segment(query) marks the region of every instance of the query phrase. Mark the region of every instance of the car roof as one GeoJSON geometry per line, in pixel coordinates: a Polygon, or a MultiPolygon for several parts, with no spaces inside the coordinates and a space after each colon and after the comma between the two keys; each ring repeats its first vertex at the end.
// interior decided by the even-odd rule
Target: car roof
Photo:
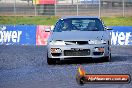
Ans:
{"type": "Polygon", "coordinates": [[[99,17],[93,16],[63,16],[65,17],[61,17],[60,19],[64,19],[73,18],[95,18],[99,19],[99,17]]]}

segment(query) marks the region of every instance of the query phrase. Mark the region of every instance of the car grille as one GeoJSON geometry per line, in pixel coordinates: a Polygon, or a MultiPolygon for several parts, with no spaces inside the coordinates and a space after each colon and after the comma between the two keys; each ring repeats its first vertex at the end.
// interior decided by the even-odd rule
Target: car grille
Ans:
{"type": "Polygon", "coordinates": [[[88,49],[84,49],[86,50],[65,50],[64,53],[65,56],[85,56],[90,55],[90,50],[88,49]]]}

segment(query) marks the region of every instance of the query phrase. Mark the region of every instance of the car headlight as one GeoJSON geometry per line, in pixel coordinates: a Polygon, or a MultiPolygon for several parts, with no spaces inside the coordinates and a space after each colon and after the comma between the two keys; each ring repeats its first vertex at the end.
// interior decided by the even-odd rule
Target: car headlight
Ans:
{"type": "Polygon", "coordinates": [[[51,45],[66,45],[64,41],[52,41],[48,44],[51,45]]]}
{"type": "Polygon", "coordinates": [[[89,44],[106,44],[107,42],[103,40],[91,40],[90,39],[89,44]]]}

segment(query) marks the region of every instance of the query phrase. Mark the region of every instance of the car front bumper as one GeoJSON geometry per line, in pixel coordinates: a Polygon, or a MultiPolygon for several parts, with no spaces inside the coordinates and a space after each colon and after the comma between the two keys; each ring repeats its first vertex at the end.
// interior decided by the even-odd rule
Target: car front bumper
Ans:
{"type": "Polygon", "coordinates": [[[49,45],[47,46],[48,50],[48,57],[51,58],[60,58],[60,59],[76,57],[88,57],[97,58],[106,57],[110,55],[110,50],[111,50],[109,46],[105,44],[102,44],[98,45],[62,45],[64,46],[60,45],[49,45]],[[54,52],[50,49],[57,49],[62,50],[58,52],[60,53],[52,53],[54,52]],[[103,47],[104,51],[102,52],[103,51],[99,52],[101,51],[96,51],[97,48],[101,48],[102,49],[103,47]],[[71,52],[68,52],[66,55],[66,51],[69,51],[71,52]],[[83,54],[84,52],[84,56],[83,54]]]}

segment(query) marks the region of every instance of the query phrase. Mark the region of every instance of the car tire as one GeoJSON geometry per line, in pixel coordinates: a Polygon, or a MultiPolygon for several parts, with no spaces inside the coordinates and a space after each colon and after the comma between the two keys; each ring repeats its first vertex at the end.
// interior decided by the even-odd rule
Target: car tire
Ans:
{"type": "Polygon", "coordinates": [[[56,64],[56,59],[50,58],[47,56],[47,62],[49,65],[53,65],[56,64]]]}
{"type": "Polygon", "coordinates": [[[108,62],[111,60],[111,52],[110,55],[103,58],[103,61],[108,62]]]}
{"type": "Polygon", "coordinates": [[[57,61],[61,60],[58,58],[49,58],[47,54],[47,63],[50,65],[54,65],[58,62],[57,61]]]}

